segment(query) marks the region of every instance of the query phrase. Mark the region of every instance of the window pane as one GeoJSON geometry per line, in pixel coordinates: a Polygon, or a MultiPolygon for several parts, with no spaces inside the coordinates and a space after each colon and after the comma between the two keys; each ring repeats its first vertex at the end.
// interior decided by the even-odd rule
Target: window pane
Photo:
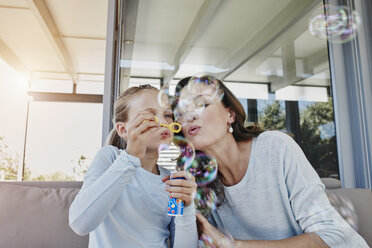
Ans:
{"type": "Polygon", "coordinates": [[[84,103],[41,102],[31,102],[30,106],[30,110],[26,148],[26,170],[31,174],[24,180],[82,180],[83,172],[88,166],[101,145],[102,115],[102,104],[84,103]]]}
{"type": "Polygon", "coordinates": [[[161,78],[171,94],[178,80],[187,76],[213,75],[222,80],[240,100],[248,114],[247,122],[258,122],[263,128],[281,130],[293,136],[320,175],[338,177],[337,150],[334,136],[330,136],[334,131],[334,120],[330,77],[327,41],[314,36],[309,32],[309,21],[314,11],[322,7],[322,0],[304,1],[301,5],[292,0],[240,1],[224,1],[220,4],[213,1],[207,3],[194,0],[164,5],[150,1],[139,2],[137,19],[127,21],[122,29],[133,33],[122,32],[121,71],[122,85],[129,85],[122,81],[136,77],[161,78]],[[323,109],[327,109],[327,116],[322,115],[323,109]],[[314,151],[318,152],[318,158],[314,157],[314,151]],[[134,41],[127,38],[135,37],[134,41]]]}

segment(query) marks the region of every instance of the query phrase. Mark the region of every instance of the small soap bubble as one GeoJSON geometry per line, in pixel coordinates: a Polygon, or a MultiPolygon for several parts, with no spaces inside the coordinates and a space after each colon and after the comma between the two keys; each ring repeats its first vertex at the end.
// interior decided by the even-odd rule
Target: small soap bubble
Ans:
{"type": "Polygon", "coordinates": [[[159,91],[158,96],[158,101],[159,105],[163,108],[170,109],[174,98],[169,92],[169,84],[166,84],[168,85],[164,85],[159,91]]]}
{"type": "Polygon", "coordinates": [[[160,153],[162,151],[168,150],[170,147],[170,145],[168,144],[160,144],[158,148],[158,152],[160,153]]]}
{"type": "Polygon", "coordinates": [[[181,171],[190,166],[194,159],[195,155],[195,150],[192,144],[186,140],[187,139],[182,136],[178,135],[175,135],[173,139],[173,143],[180,149],[180,156],[178,160],[177,161],[177,170],[181,170],[181,171]]]}

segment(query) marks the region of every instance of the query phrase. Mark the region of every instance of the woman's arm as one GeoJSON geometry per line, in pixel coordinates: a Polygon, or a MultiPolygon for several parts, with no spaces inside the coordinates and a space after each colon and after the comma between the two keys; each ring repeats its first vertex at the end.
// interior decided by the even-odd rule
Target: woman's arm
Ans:
{"type": "Polygon", "coordinates": [[[207,219],[203,217],[200,213],[197,213],[198,227],[203,234],[209,239],[204,242],[212,242],[211,246],[212,245],[218,248],[228,248],[232,247],[237,248],[272,248],[270,247],[281,248],[293,247],[300,248],[325,248],[329,247],[320,237],[315,234],[304,234],[293,237],[286,239],[269,241],[257,240],[232,240],[227,237],[217,229],[209,223],[207,219]]]}
{"type": "Polygon", "coordinates": [[[281,248],[293,247],[300,248],[327,248],[329,247],[320,237],[315,234],[309,234],[303,234],[286,239],[281,240],[267,241],[246,241],[236,240],[235,239],[233,248],[251,248],[249,247],[256,248],[272,248],[270,247],[281,248]]]}
{"type": "Polygon", "coordinates": [[[333,248],[368,247],[368,246],[361,236],[342,218],[330,203],[325,192],[325,188],[316,172],[307,159],[305,155],[297,143],[287,135],[283,135],[283,142],[285,145],[283,152],[283,176],[288,192],[288,197],[294,216],[304,233],[311,234],[315,234],[319,237],[329,246],[333,248]]]}
{"type": "Polygon", "coordinates": [[[131,179],[137,167],[140,167],[140,160],[137,158],[128,154],[124,150],[115,158],[116,148],[112,146],[105,146],[97,153],[86,174],[83,185],[70,207],[69,218],[70,227],[79,235],[85,235],[97,228],[103,221],[119,198],[123,189],[131,179]]]}
{"type": "MultiPolygon", "coordinates": [[[[363,247],[368,247],[364,240],[350,227],[330,204],[324,190],[324,186],[321,182],[319,177],[311,165],[306,158],[303,152],[294,140],[290,136],[280,133],[276,133],[275,137],[280,138],[281,150],[281,168],[279,168],[278,180],[280,184],[285,184],[288,194],[288,200],[295,219],[298,223],[304,234],[285,239],[272,241],[255,241],[249,240],[245,241],[239,240],[235,241],[237,247],[328,247],[336,248],[363,247]]],[[[209,225],[204,220],[204,226],[209,227],[203,230],[213,236],[215,239],[222,240],[217,238],[222,235],[216,229],[209,225]]]]}

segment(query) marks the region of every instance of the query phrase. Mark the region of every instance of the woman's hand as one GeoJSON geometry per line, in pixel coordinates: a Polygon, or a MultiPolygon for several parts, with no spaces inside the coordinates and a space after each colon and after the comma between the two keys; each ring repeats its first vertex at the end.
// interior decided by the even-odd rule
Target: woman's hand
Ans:
{"type": "Polygon", "coordinates": [[[185,206],[189,206],[192,202],[194,199],[196,193],[197,185],[194,176],[189,173],[190,172],[184,171],[180,171],[172,174],[172,178],[182,177],[187,179],[174,179],[170,180],[170,176],[168,175],[161,180],[171,187],[167,187],[165,190],[169,192],[169,196],[175,198],[181,199],[185,202],[185,206]]]}
{"type": "Polygon", "coordinates": [[[198,232],[201,234],[200,237],[207,245],[210,245],[207,247],[224,248],[228,248],[235,247],[234,244],[234,240],[233,240],[228,237],[227,237],[221,232],[208,222],[208,220],[200,213],[196,213],[198,232]]]}
{"type": "Polygon", "coordinates": [[[147,143],[148,138],[156,132],[160,126],[155,120],[154,115],[148,112],[139,112],[137,116],[132,120],[127,123],[127,146],[126,150],[128,154],[141,158],[145,155],[146,149],[148,142],[147,143]]]}

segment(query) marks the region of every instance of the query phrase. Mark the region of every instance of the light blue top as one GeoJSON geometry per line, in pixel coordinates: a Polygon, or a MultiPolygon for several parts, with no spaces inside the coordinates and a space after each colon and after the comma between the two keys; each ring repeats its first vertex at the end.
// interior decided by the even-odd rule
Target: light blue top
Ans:
{"type": "Polygon", "coordinates": [[[156,175],[143,169],[138,158],[130,155],[124,150],[120,150],[113,146],[105,146],[98,151],[85,176],[83,185],[72,204],[69,213],[69,222],[72,229],[79,235],[85,235],[89,233],[89,248],[97,247],[104,248],[121,247],[136,248],[140,247],[147,248],[156,248],[167,247],[167,239],[169,238],[171,248],[188,248],[197,247],[198,238],[197,234],[195,212],[193,204],[184,208],[184,215],[179,217],[172,217],[167,215],[168,194],[165,190],[165,185],[161,180],[169,171],[159,167],[160,175],[156,175]]]}
{"type": "Polygon", "coordinates": [[[244,240],[277,240],[292,237],[304,233],[316,233],[332,248],[368,247],[365,241],[350,227],[330,204],[324,190],[325,188],[317,174],[308,161],[297,143],[289,135],[276,131],[266,131],[253,140],[251,155],[247,171],[244,177],[238,184],[225,188],[227,202],[214,212],[211,221],[221,229],[227,230],[234,238],[244,240]]]}

